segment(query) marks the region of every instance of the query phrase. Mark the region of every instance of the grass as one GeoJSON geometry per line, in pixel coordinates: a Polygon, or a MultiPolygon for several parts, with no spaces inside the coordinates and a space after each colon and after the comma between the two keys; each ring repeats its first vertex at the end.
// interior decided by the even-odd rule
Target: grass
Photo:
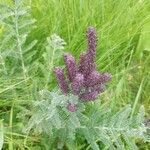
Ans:
{"type": "MultiPolygon", "coordinates": [[[[22,130],[24,122],[16,117],[19,111],[23,109],[24,105],[30,107],[31,102],[36,98],[36,91],[43,88],[45,84],[39,65],[44,62],[42,55],[45,54],[46,38],[55,33],[65,40],[67,44],[64,51],[70,52],[78,58],[81,52],[86,49],[85,31],[87,27],[91,25],[96,28],[98,37],[98,42],[96,62],[99,71],[107,71],[112,73],[113,77],[112,81],[108,86],[108,90],[100,96],[101,100],[115,111],[127,104],[132,104],[132,115],[140,105],[144,105],[146,112],[146,118],[150,118],[150,91],[150,42],[149,43],[150,36],[150,4],[148,0],[103,0],[32,0],[24,2],[31,6],[31,14],[36,20],[35,24],[36,26],[29,35],[26,44],[35,39],[39,41],[33,49],[36,53],[32,59],[32,65],[29,64],[28,77],[22,78],[23,73],[25,75],[24,71],[16,73],[16,76],[10,76],[0,77],[0,115],[3,120],[3,124],[7,128],[5,136],[5,144],[9,144],[8,149],[13,150],[16,146],[20,149],[28,148],[29,150],[33,146],[33,150],[40,147],[40,140],[46,137],[36,136],[26,138],[26,135],[22,134],[22,130]],[[32,145],[29,149],[27,145],[32,145]],[[34,68],[38,68],[36,72],[34,68]],[[34,146],[39,144],[39,146],[34,146]]],[[[47,84],[50,91],[56,86],[56,82],[52,78],[52,82],[47,84]]],[[[9,68],[4,68],[1,62],[0,67],[1,71],[5,69],[10,72],[9,68]]],[[[3,35],[3,29],[0,27],[0,34],[3,35]]],[[[148,149],[148,145],[145,145],[144,149],[148,149]]],[[[59,63],[54,61],[54,66],[59,63]]],[[[62,64],[62,60],[58,62],[62,64]]],[[[27,64],[23,62],[23,66],[27,64]]]]}

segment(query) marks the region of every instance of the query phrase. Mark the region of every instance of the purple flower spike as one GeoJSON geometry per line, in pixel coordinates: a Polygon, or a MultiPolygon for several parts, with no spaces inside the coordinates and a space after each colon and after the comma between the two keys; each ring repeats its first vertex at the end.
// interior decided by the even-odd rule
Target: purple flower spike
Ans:
{"type": "Polygon", "coordinates": [[[72,103],[68,103],[67,108],[70,112],[75,112],[76,110],[76,104],[72,103]]]}
{"type": "Polygon", "coordinates": [[[74,77],[75,78],[77,70],[76,69],[76,65],[74,57],[70,54],[66,54],[65,53],[64,58],[66,64],[66,68],[68,73],[68,77],[70,81],[73,81],[74,77]]]}
{"type": "Polygon", "coordinates": [[[112,78],[111,74],[107,73],[103,73],[103,75],[102,73],[99,79],[99,83],[104,83],[108,81],[112,78]]]}
{"type": "Polygon", "coordinates": [[[56,76],[59,86],[63,93],[66,94],[68,93],[68,87],[67,83],[65,79],[64,73],[62,68],[58,67],[57,66],[54,70],[54,72],[56,76]]]}
{"type": "Polygon", "coordinates": [[[77,95],[77,93],[78,95],[80,91],[84,81],[84,78],[82,74],[78,73],[75,78],[73,82],[72,83],[71,87],[72,87],[73,94],[77,95]]]}
{"type": "Polygon", "coordinates": [[[88,46],[88,50],[93,56],[94,57],[95,57],[96,49],[97,44],[95,43],[97,43],[96,32],[94,28],[93,27],[89,27],[87,30],[87,34],[88,46]]]}
{"type": "MultiPolygon", "coordinates": [[[[81,101],[85,101],[86,102],[95,100],[100,93],[104,92],[105,88],[105,83],[111,79],[111,74],[107,73],[100,73],[96,71],[96,66],[95,61],[96,51],[97,41],[96,32],[94,28],[93,27],[89,27],[86,33],[88,46],[87,51],[81,54],[80,56],[80,60],[77,67],[74,57],[70,54],[65,54],[64,57],[67,73],[67,83],[64,76],[64,74],[61,68],[57,68],[55,69],[55,73],[57,78],[60,89],[66,94],[70,92],[78,97],[81,101]]],[[[67,108],[68,110],[72,112],[76,111],[76,105],[72,103],[68,103],[67,108]]]]}
{"type": "Polygon", "coordinates": [[[91,86],[91,91],[97,91],[98,93],[99,94],[105,91],[105,85],[103,84],[99,84],[101,85],[96,85],[92,87],[91,86]]]}
{"type": "Polygon", "coordinates": [[[82,55],[81,53],[79,65],[79,70],[78,71],[83,74],[85,78],[95,69],[95,64],[93,63],[93,59],[91,55],[89,54],[91,53],[83,53],[82,55]]]}
{"type": "Polygon", "coordinates": [[[96,91],[91,91],[93,92],[84,93],[80,95],[80,99],[83,101],[91,101],[95,100],[98,94],[98,92],[96,91]]]}
{"type": "Polygon", "coordinates": [[[88,87],[96,85],[99,83],[100,75],[100,73],[96,71],[95,71],[91,72],[91,73],[86,79],[84,83],[85,87],[88,87]]]}

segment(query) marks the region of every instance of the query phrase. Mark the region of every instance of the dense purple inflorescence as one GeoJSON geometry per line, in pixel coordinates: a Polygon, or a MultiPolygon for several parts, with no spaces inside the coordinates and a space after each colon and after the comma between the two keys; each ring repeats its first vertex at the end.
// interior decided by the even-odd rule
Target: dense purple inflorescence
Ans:
{"type": "Polygon", "coordinates": [[[80,59],[78,71],[79,72],[83,74],[85,79],[86,79],[89,74],[94,70],[95,70],[95,65],[93,57],[94,58],[93,54],[92,56],[89,51],[86,53],[81,54],[80,59]]]}
{"type": "Polygon", "coordinates": [[[75,77],[77,72],[76,67],[76,65],[74,57],[70,54],[65,54],[64,56],[64,60],[66,65],[67,75],[68,73],[68,78],[70,81],[71,83],[75,77]]]}
{"type": "Polygon", "coordinates": [[[82,87],[84,82],[84,78],[82,74],[81,73],[77,73],[76,76],[71,84],[73,94],[77,95],[78,93],[79,95],[80,90],[82,87]]]}
{"type": "Polygon", "coordinates": [[[64,75],[63,69],[59,67],[56,67],[54,70],[54,72],[56,75],[57,80],[60,88],[64,94],[67,94],[68,92],[68,85],[64,75]]]}
{"type": "MultiPolygon", "coordinates": [[[[78,96],[80,100],[86,102],[95,100],[97,98],[98,94],[102,93],[105,89],[105,83],[111,79],[111,74],[107,73],[99,73],[96,69],[95,61],[96,49],[97,42],[96,33],[95,29],[93,27],[89,27],[87,30],[87,35],[88,49],[84,54],[83,52],[80,56],[79,64],[77,65],[74,57],[70,54],[65,54],[64,57],[67,73],[67,82],[66,80],[62,69],[58,67],[54,69],[54,71],[56,75],[59,86],[61,90],[64,94],[66,94],[70,92],[78,96]],[[69,86],[70,84],[70,88],[69,90],[69,86]]],[[[76,109],[76,105],[72,103],[68,103],[67,108],[69,111],[74,112],[76,109]]]]}
{"type": "Polygon", "coordinates": [[[97,42],[96,33],[95,29],[93,27],[89,27],[87,30],[87,36],[88,46],[88,50],[93,57],[95,57],[96,51],[97,42]]]}

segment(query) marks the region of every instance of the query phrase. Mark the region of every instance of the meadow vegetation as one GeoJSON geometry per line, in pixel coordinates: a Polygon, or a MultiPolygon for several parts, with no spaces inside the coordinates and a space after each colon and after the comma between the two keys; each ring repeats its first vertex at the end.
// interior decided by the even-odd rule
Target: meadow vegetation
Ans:
{"type": "MultiPolygon", "coordinates": [[[[91,129],[87,133],[88,127],[84,132],[85,138],[79,134],[80,130],[76,132],[75,140],[67,143],[63,142],[59,143],[57,135],[60,134],[61,140],[65,141],[66,134],[59,130],[61,125],[59,121],[53,122],[54,120],[49,121],[54,125],[49,127],[49,123],[42,122],[42,124],[36,122],[46,115],[49,109],[48,106],[52,107],[46,100],[49,94],[56,105],[61,101],[55,99],[60,95],[57,93],[50,93],[57,89],[57,83],[53,71],[54,66],[64,66],[63,57],[64,52],[68,52],[75,56],[76,59],[79,59],[80,53],[86,50],[87,44],[85,33],[88,26],[94,26],[97,32],[98,40],[96,59],[97,70],[101,72],[108,72],[112,74],[112,79],[107,85],[107,90],[98,97],[96,101],[86,105],[86,109],[84,113],[91,117],[91,125],[98,122],[94,116],[102,116],[98,121],[104,120],[104,124],[108,122],[109,117],[119,111],[119,115],[127,121],[134,119],[137,115],[137,120],[144,115],[143,124],[150,118],[150,41],[150,5],[149,0],[25,0],[0,0],[0,148],[11,150],[22,150],[26,149],[33,150],[39,150],[60,149],[98,149],[98,144],[100,149],[107,149],[113,144],[114,148],[123,149],[136,149],[136,144],[139,149],[147,150],[150,149],[150,134],[145,135],[145,140],[134,139],[135,145],[129,140],[133,141],[128,136],[123,133],[119,140],[115,141],[114,137],[118,137],[118,132],[111,133],[107,135],[103,134],[100,141],[96,141],[91,129]],[[49,128],[53,128],[56,122],[58,130],[53,130],[53,135],[49,136],[49,128]],[[122,141],[128,143],[123,146],[122,141]],[[110,134],[110,138],[108,141],[107,136],[110,134]],[[90,135],[93,135],[93,139],[90,139],[90,135]],[[104,115],[107,110],[108,115],[104,115]],[[37,114],[42,116],[37,118],[37,114]],[[43,116],[42,113],[39,109],[43,110],[43,116]],[[101,110],[103,114],[99,114],[101,110]],[[114,147],[113,142],[116,142],[114,147]],[[43,101],[40,100],[42,96],[43,101]],[[32,130],[38,128],[34,131],[32,130]]],[[[75,127],[81,126],[78,119],[71,115],[69,119],[74,118],[75,127]]],[[[114,116],[110,125],[113,125],[118,123],[114,116]]],[[[123,124],[127,123],[127,129],[131,125],[124,121],[123,124]]],[[[87,119],[83,115],[81,121],[87,119]]],[[[71,134],[69,139],[73,138],[71,134]]],[[[134,123],[132,126],[136,126],[134,123]]]]}

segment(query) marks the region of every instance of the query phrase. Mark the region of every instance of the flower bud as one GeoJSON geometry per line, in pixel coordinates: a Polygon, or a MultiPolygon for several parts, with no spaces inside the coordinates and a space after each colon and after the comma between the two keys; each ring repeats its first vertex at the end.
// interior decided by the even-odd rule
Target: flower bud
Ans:
{"type": "Polygon", "coordinates": [[[72,103],[68,103],[67,108],[70,112],[75,112],[77,108],[76,109],[76,104],[72,103]]]}

